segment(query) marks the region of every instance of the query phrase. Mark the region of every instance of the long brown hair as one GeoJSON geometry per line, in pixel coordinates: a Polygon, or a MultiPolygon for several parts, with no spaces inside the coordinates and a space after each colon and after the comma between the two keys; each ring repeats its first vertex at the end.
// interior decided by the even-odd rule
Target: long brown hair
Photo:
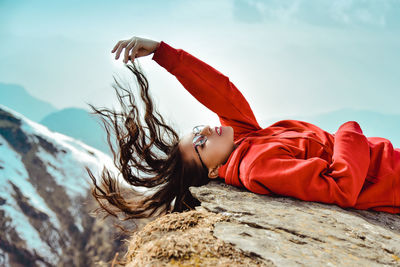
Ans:
{"type": "Polygon", "coordinates": [[[99,179],[96,179],[92,172],[87,168],[88,173],[93,183],[92,194],[99,203],[101,208],[111,215],[124,220],[138,218],[144,218],[170,211],[182,211],[192,207],[197,204],[197,200],[192,197],[188,189],[191,186],[199,186],[205,184],[209,181],[205,170],[194,162],[185,162],[178,146],[179,136],[164,120],[154,107],[153,102],[149,94],[149,87],[148,82],[140,67],[134,65],[126,65],[136,78],[141,100],[143,101],[144,117],[141,113],[136,102],[135,96],[129,86],[125,87],[114,77],[115,84],[113,84],[117,97],[121,106],[121,111],[112,110],[105,108],[97,108],[90,104],[93,114],[97,114],[100,118],[107,134],[107,141],[113,154],[114,164],[122,176],[125,182],[134,187],[121,186],[112,172],[104,167],[99,179]],[[137,190],[141,187],[147,190],[137,190]]]}

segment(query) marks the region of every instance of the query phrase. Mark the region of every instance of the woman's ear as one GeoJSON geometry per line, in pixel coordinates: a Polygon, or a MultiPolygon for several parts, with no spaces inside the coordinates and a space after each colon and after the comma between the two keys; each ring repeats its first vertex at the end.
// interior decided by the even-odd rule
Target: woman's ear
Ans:
{"type": "Polygon", "coordinates": [[[209,169],[208,177],[211,179],[219,178],[218,177],[219,174],[218,173],[219,168],[223,165],[221,164],[211,169],[209,169]]]}

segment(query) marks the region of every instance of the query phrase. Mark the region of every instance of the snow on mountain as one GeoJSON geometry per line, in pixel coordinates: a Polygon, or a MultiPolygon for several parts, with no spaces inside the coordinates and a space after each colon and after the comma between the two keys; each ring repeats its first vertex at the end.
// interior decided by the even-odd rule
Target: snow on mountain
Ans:
{"type": "MultiPolygon", "coordinates": [[[[56,265],[79,266],[91,266],[94,260],[86,256],[94,254],[92,250],[98,250],[103,246],[96,241],[98,247],[93,249],[93,239],[104,238],[104,242],[110,242],[104,246],[115,245],[106,237],[94,237],[93,233],[109,226],[100,224],[88,214],[95,208],[93,199],[89,193],[91,181],[84,167],[89,167],[95,175],[99,174],[104,166],[115,171],[112,160],[109,156],[100,151],[70,137],[49,130],[45,127],[26,118],[22,115],[5,107],[0,105],[0,262],[0,266],[11,266],[15,264],[21,264],[25,266],[51,266],[56,265]]],[[[103,255],[95,255],[99,259],[103,255]]]]}
{"type": "Polygon", "coordinates": [[[52,225],[59,229],[60,224],[58,219],[52,210],[49,209],[42,198],[36,194],[35,189],[28,181],[29,176],[24,166],[21,161],[21,156],[14,152],[4,139],[0,137],[0,162],[5,163],[0,174],[0,197],[7,201],[0,207],[5,212],[4,216],[12,218],[12,223],[19,236],[26,241],[28,248],[34,248],[39,254],[44,255],[51,261],[55,261],[55,256],[48,245],[40,239],[38,233],[34,227],[26,223],[27,219],[21,209],[19,209],[17,201],[12,197],[13,189],[13,185],[20,189],[23,195],[28,196],[30,204],[43,214],[47,214],[52,225]]]}

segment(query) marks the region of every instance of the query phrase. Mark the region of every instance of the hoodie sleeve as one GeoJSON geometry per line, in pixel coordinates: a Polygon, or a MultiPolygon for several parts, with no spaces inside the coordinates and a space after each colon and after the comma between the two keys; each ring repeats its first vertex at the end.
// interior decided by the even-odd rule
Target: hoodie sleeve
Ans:
{"type": "Polygon", "coordinates": [[[236,139],[237,137],[250,131],[255,131],[261,129],[257,122],[255,117],[248,103],[242,94],[228,78],[218,71],[185,51],[181,49],[176,49],[161,41],[159,48],[155,52],[152,59],[176,77],[189,93],[205,106],[219,116],[220,121],[223,126],[229,126],[233,127],[236,139]]]}
{"type": "Polygon", "coordinates": [[[264,153],[258,158],[253,163],[249,170],[249,175],[243,179],[244,186],[251,191],[262,194],[268,194],[273,193],[297,198],[302,200],[336,204],[342,207],[354,207],[365,180],[369,166],[370,160],[369,147],[367,139],[363,134],[358,124],[353,121],[349,121],[341,126],[335,135],[333,159],[331,164],[321,158],[315,157],[307,159],[296,159],[291,152],[289,148],[280,143],[273,145],[268,153],[264,153]]]}

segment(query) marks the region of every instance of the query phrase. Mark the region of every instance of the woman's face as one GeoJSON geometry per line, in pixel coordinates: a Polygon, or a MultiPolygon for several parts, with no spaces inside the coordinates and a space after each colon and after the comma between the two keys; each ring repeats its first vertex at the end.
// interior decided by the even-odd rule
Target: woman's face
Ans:
{"type": "Polygon", "coordinates": [[[205,126],[199,126],[194,128],[193,132],[187,134],[179,141],[179,146],[185,161],[190,161],[194,160],[199,166],[202,166],[202,161],[208,170],[210,178],[218,178],[218,168],[224,164],[225,164],[235,147],[233,139],[233,128],[229,126],[211,128],[211,127],[207,125],[205,126]]]}

